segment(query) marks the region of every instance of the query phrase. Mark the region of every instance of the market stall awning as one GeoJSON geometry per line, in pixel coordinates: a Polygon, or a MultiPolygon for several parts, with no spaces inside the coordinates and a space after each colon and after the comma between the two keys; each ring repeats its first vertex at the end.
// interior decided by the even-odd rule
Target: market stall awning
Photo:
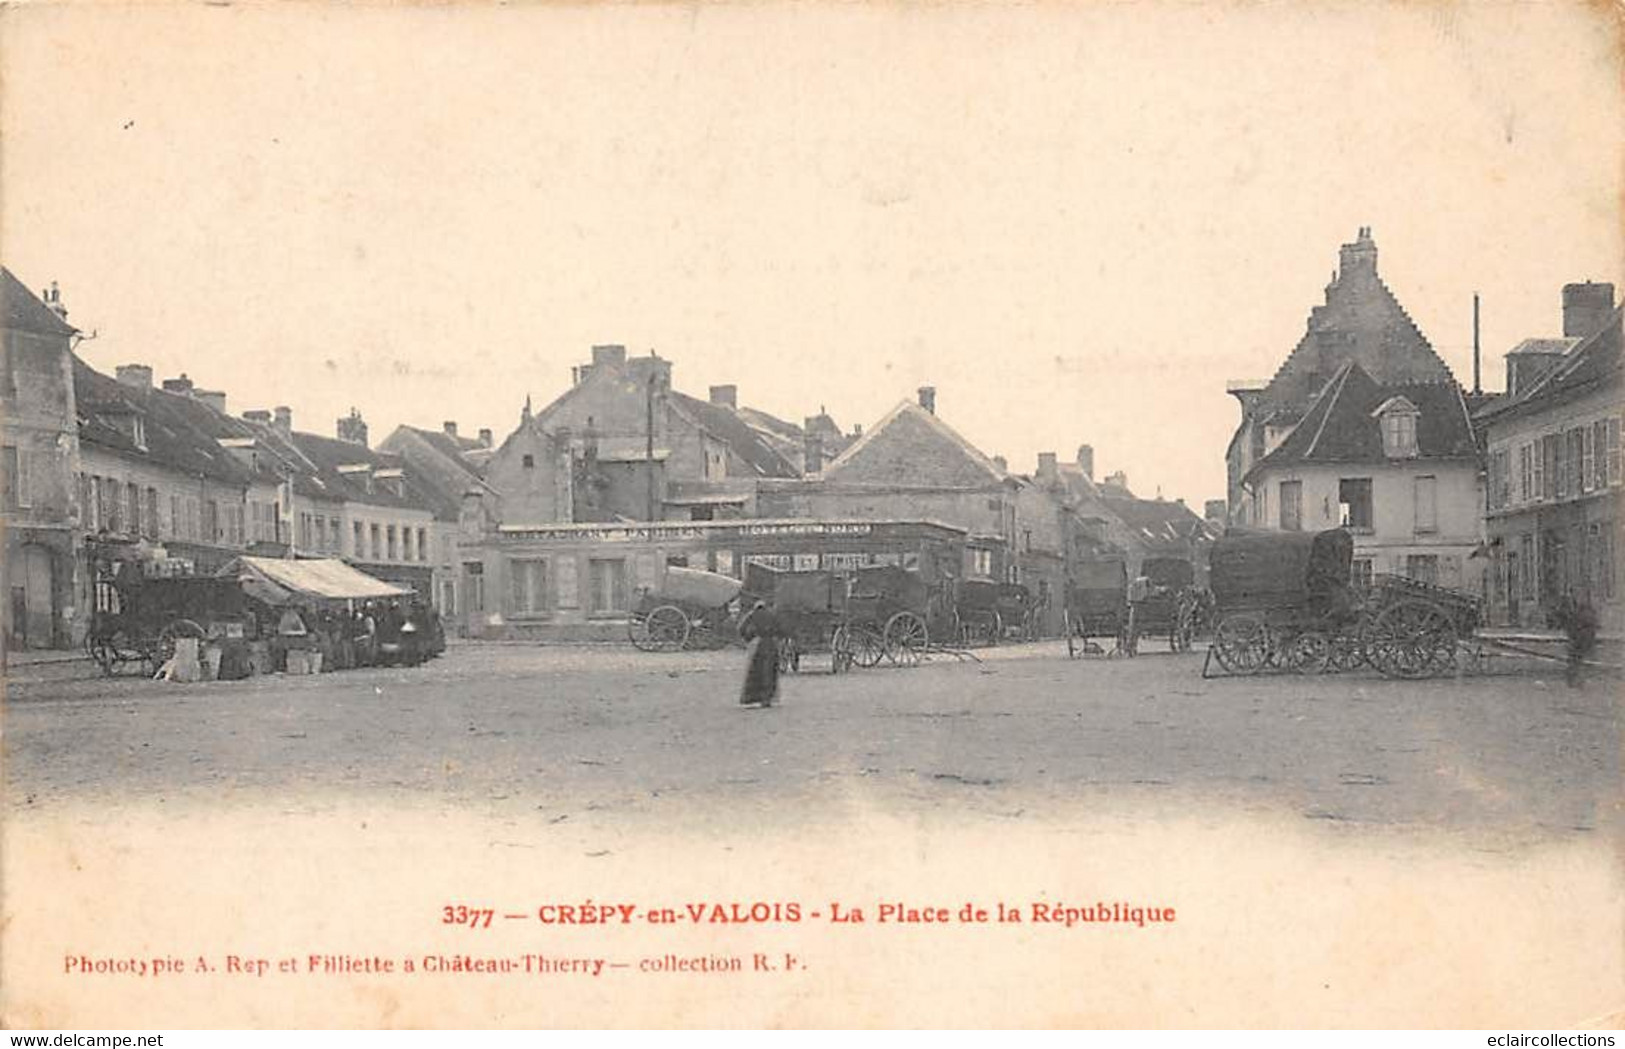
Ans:
{"type": "Polygon", "coordinates": [[[223,568],[219,575],[234,576],[248,589],[260,592],[255,595],[272,603],[281,603],[269,587],[281,592],[284,601],[291,595],[332,600],[387,598],[409,595],[414,591],[372,577],[336,559],[295,560],[241,556],[223,568]]]}

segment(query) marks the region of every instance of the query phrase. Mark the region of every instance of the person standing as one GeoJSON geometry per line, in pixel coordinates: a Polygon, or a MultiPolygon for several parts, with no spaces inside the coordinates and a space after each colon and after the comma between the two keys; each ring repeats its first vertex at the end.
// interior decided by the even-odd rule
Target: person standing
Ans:
{"type": "Polygon", "coordinates": [[[1572,596],[1566,599],[1561,612],[1562,623],[1567,639],[1567,655],[1566,682],[1571,689],[1583,686],[1585,665],[1596,648],[1599,625],[1599,617],[1586,592],[1581,592],[1577,599],[1572,596]]]}
{"type": "Polygon", "coordinates": [[[746,708],[763,708],[772,706],[778,694],[779,662],[779,642],[784,632],[776,616],[763,601],[757,601],[748,615],[741,621],[739,629],[741,637],[747,641],[747,669],[739,703],[746,708]]]}

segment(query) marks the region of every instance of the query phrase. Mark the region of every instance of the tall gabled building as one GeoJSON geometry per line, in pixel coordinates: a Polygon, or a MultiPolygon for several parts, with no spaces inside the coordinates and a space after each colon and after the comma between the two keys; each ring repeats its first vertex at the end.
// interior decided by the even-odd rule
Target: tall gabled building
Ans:
{"type": "Polygon", "coordinates": [[[1378,252],[1369,227],[1362,227],[1354,241],[1340,248],[1339,266],[1325,290],[1325,302],[1311,309],[1305,333],[1268,383],[1230,382],[1228,392],[1239,400],[1243,415],[1227,450],[1228,502],[1233,523],[1253,523],[1246,512],[1242,484],[1254,464],[1275,448],[1296,427],[1314,400],[1345,364],[1356,363],[1367,377],[1381,384],[1456,383],[1451,372],[1378,273],[1378,252]]]}
{"type": "Polygon", "coordinates": [[[0,267],[0,333],[3,337],[3,372],[0,376],[0,471],[4,494],[0,502],[0,529],[4,534],[4,651],[23,648],[71,647],[83,638],[88,588],[81,567],[80,514],[77,484],[79,445],[71,347],[77,332],[66,320],[66,311],[54,286],[41,297],[35,295],[9,271],[0,267]]]}

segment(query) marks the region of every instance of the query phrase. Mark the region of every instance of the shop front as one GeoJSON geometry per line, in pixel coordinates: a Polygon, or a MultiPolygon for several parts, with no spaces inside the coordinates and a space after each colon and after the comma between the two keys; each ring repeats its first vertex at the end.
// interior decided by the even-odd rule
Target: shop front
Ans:
{"type": "Polygon", "coordinates": [[[641,590],[659,590],[666,567],[701,569],[743,579],[746,565],[754,563],[777,569],[848,571],[871,565],[893,565],[934,579],[963,577],[966,563],[966,532],[936,522],[884,520],[743,520],[619,525],[577,524],[500,529],[479,544],[465,545],[462,572],[469,603],[469,633],[481,637],[553,639],[619,636],[641,590]]]}

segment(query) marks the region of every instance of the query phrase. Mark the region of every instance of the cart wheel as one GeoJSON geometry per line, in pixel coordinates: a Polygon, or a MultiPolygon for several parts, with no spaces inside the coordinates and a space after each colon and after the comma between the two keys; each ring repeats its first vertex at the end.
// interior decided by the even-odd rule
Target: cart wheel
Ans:
{"type": "Polygon", "coordinates": [[[858,624],[850,629],[850,642],[853,663],[859,667],[867,669],[878,665],[885,658],[885,646],[883,637],[875,627],[869,624],[858,624]]]}
{"type": "Polygon", "coordinates": [[[783,638],[778,642],[777,651],[778,670],[782,673],[786,673],[799,671],[799,651],[794,638],[783,638]]]}
{"type": "Polygon", "coordinates": [[[911,667],[919,663],[929,642],[929,632],[923,618],[912,611],[901,611],[893,615],[887,622],[884,632],[884,649],[886,658],[898,666],[911,667]]]}
{"type": "Polygon", "coordinates": [[[648,625],[648,617],[643,614],[634,612],[629,617],[627,623],[628,638],[638,650],[648,652],[657,651],[658,647],[650,636],[648,625]]]}
{"type": "Polygon", "coordinates": [[[687,614],[677,606],[663,605],[652,610],[645,619],[645,626],[651,651],[678,651],[686,647],[689,641],[691,626],[687,614]]]}
{"type": "Polygon", "coordinates": [[[118,662],[116,650],[106,638],[87,638],[86,645],[88,654],[99,666],[104,676],[114,676],[118,662]]]}
{"type": "Polygon", "coordinates": [[[1304,673],[1321,673],[1327,669],[1331,652],[1331,643],[1325,634],[1317,631],[1306,631],[1285,638],[1278,648],[1282,668],[1304,673]]]}
{"type": "Polygon", "coordinates": [[[1222,668],[1233,674],[1257,674],[1264,666],[1270,651],[1267,632],[1261,619],[1255,615],[1240,614],[1228,616],[1221,620],[1216,628],[1212,646],[1214,656],[1222,668]]]}
{"type": "Polygon", "coordinates": [[[1367,659],[1386,676],[1412,680],[1453,669],[1456,634],[1454,622],[1445,610],[1432,602],[1415,599],[1404,599],[1381,609],[1369,622],[1364,633],[1364,649],[1367,659]]]}
{"type": "Polygon", "coordinates": [[[1356,669],[1365,662],[1365,653],[1359,637],[1340,633],[1329,640],[1328,660],[1326,668],[1327,672],[1342,672],[1356,669]]]}
{"type": "Polygon", "coordinates": [[[831,674],[839,674],[850,670],[854,660],[852,637],[845,624],[835,628],[830,640],[831,662],[831,674]]]}

